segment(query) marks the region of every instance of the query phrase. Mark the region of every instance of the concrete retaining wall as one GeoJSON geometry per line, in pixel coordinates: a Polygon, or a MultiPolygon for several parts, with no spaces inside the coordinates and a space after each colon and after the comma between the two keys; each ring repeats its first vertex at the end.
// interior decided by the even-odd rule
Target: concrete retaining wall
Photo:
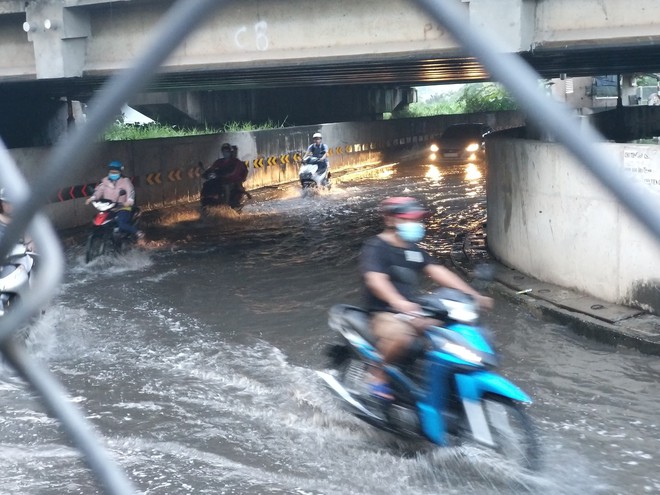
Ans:
{"type": "MultiPolygon", "coordinates": [[[[503,263],[540,280],[577,290],[613,303],[635,306],[660,313],[660,246],[598,181],[559,144],[515,139],[490,139],[488,145],[488,219],[487,228],[489,249],[503,263]]],[[[660,194],[660,146],[602,143],[608,153],[618,157],[622,168],[639,181],[642,194],[660,194]]]]}
{"type": "MultiPolygon", "coordinates": [[[[226,133],[212,135],[100,143],[94,154],[94,160],[81,172],[79,182],[55,191],[45,211],[58,230],[88,224],[93,213],[92,207],[84,204],[84,198],[92,193],[95,185],[106,172],[106,163],[119,159],[125,166],[125,174],[131,177],[136,188],[136,203],[147,210],[178,203],[198,200],[201,183],[201,165],[208,167],[219,157],[222,143],[229,142],[239,147],[239,158],[249,164],[248,190],[297,180],[300,156],[311,142],[312,133],[319,131],[323,133],[324,141],[330,148],[330,167],[334,172],[378,165],[386,154],[394,151],[422,146],[433,136],[452,123],[464,121],[485,122],[497,129],[519,126],[524,120],[518,112],[500,112],[496,113],[459,115],[371,122],[322,124],[317,126],[294,127],[250,132],[226,133]]],[[[50,148],[22,148],[9,151],[29,181],[34,181],[45,164],[50,148]]]]}

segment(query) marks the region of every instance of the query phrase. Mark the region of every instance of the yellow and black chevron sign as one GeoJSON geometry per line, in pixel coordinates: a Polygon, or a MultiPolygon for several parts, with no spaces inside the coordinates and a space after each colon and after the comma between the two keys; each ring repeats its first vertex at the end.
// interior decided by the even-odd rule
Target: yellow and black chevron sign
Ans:
{"type": "Polygon", "coordinates": [[[275,156],[269,156],[267,159],[267,166],[273,166],[277,164],[277,157],[275,156]]]}
{"type": "Polygon", "coordinates": [[[342,154],[343,152],[343,148],[340,146],[339,146],[335,148],[335,153],[338,154],[342,154]]]}
{"type": "Polygon", "coordinates": [[[297,152],[293,154],[293,159],[298,162],[302,161],[302,153],[298,152],[297,152]]]}
{"type": "Polygon", "coordinates": [[[260,157],[253,160],[253,166],[256,168],[263,168],[264,164],[264,158],[262,157],[260,157]]]}
{"type": "Polygon", "coordinates": [[[282,154],[284,155],[280,155],[279,159],[282,164],[287,165],[290,163],[290,158],[289,154],[282,154]]]}
{"type": "Polygon", "coordinates": [[[192,167],[188,169],[187,174],[188,178],[192,179],[199,178],[201,175],[201,170],[199,166],[195,166],[197,167],[192,167]]]}
{"type": "Polygon", "coordinates": [[[161,184],[161,175],[160,171],[155,173],[151,173],[146,175],[146,182],[148,185],[161,184]]]}
{"type": "Polygon", "coordinates": [[[182,180],[182,171],[179,169],[175,169],[168,172],[168,180],[172,182],[182,180]]]}

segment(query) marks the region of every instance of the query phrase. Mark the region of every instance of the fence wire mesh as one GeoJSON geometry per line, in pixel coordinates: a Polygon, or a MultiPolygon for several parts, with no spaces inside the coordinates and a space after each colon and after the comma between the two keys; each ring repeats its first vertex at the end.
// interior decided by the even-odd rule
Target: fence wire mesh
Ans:
{"type": "MultiPolygon", "coordinates": [[[[60,423],[80,451],[105,493],[112,494],[136,493],[133,484],[104,448],[102,439],[80,410],[68,400],[66,391],[49,371],[23,348],[14,337],[16,332],[54,296],[64,270],[64,258],[57,234],[46,216],[39,212],[53,192],[74,179],[92,153],[95,139],[119,112],[123,104],[143,87],[167,57],[196,26],[224,4],[222,0],[180,0],[171,7],[150,38],[152,42],[130,69],[111,78],[92,101],[86,125],[78,127],[55,147],[43,165],[43,172],[38,181],[28,184],[0,138],[0,186],[6,188],[9,199],[13,201],[15,214],[0,243],[0,259],[4,259],[26,231],[38,247],[40,268],[35,274],[30,291],[0,319],[0,348],[5,358],[40,396],[50,412],[60,423]]],[[[660,204],[654,198],[640,194],[637,186],[625,175],[613,158],[594,144],[603,138],[590,128],[579,127],[565,107],[548,99],[539,89],[537,74],[518,56],[506,53],[496,38],[471,27],[458,3],[439,0],[413,0],[442,26],[470,53],[479,60],[496,81],[503,83],[532,120],[559,140],[660,240],[660,204]]]]}

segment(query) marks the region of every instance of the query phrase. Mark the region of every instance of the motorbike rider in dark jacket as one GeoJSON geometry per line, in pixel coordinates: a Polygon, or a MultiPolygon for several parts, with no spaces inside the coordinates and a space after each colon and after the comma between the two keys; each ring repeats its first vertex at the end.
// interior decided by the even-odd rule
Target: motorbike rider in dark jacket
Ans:
{"type": "Polygon", "coordinates": [[[231,207],[239,206],[241,198],[244,193],[243,182],[247,179],[248,171],[247,167],[244,162],[237,158],[237,147],[234,151],[229,143],[224,143],[221,148],[222,157],[215,161],[202,175],[207,180],[202,187],[202,197],[215,194],[222,194],[231,207]],[[216,179],[210,179],[212,173],[216,175],[216,179]]]}

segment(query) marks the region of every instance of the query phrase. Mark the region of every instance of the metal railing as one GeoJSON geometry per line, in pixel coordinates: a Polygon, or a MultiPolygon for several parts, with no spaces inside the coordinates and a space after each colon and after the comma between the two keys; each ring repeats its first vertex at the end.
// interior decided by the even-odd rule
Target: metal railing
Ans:
{"type": "MultiPolygon", "coordinates": [[[[89,105],[91,109],[86,124],[77,128],[54,148],[44,164],[40,178],[29,187],[0,138],[0,184],[14,203],[15,216],[0,242],[0,260],[5,257],[26,231],[33,239],[40,252],[40,269],[36,274],[30,291],[0,319],[0,349],[7,360],[34,389],[74,442],[107,494],[136,493],[130,480],[104,449],[97,433],[78,408],[67,399],[66,391],[48,370],[16,343],[13,334],[44,306],[54,294],[63,274],[64,260],[58,238],[48,219],[39,211],[53,192],[75,178],[92,152],[96,138],[112,120],[126,101],[142,88],[166,58],[197,25],[225,2],[221,0],[178,0],[158,25],[150,46],[136,61],[132,69],[118,74],[109,80],[89,105]]],[[[478,58],[494,79],[504,84],[531,119],[557,137],[656,237],[660,240],[660,205],[648,196],[640,195],[637,186],[625,175],[616,162],[593,143],[603,139],[591,128],[578,127],[565,107],[548,99],[538,88],[538,75],[518,56],[507,54],[496,39],[472,28],[456,2],[444,0],[414,0],[417,4],[442,25],[474,56],[478,58]]]]}

